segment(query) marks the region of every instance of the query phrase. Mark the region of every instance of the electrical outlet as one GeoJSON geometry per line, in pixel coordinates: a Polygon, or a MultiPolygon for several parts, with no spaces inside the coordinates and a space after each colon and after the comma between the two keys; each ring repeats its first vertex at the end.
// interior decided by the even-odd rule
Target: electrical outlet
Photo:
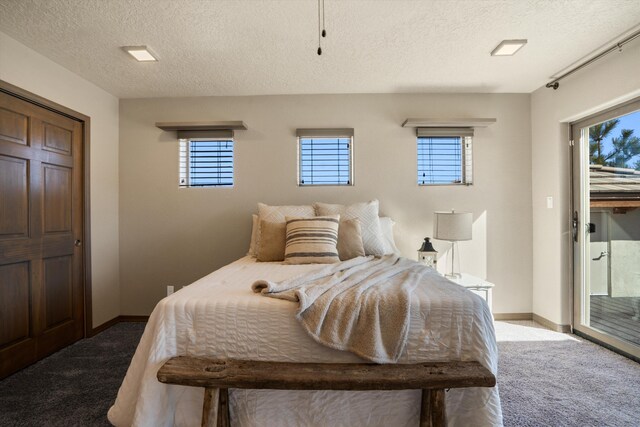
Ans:
{"type": "Polygon", "coordinates": [[[551,196],[547,196],[546,201],[546,205],[548,209],[552,209],[553,207],[553,197],[551,196]]]}
{"type": "Polygon", "coordinates": [[[168,285],[167,288],[167,296],[168,296],[174,293],[174,286],[170,285],[168,285]]]}

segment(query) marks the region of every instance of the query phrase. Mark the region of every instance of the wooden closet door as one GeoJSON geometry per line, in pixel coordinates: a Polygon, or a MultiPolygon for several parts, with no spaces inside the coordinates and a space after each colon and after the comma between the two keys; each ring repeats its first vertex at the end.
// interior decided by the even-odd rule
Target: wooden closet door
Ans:
{"type": "Polygon", "coordinates": [[[82,123],[7,94],[0,92],[0,379],[44,357],[81,338],[84,332],[84,296],[82,243],[83,237],[83,140],[82,123]]]}

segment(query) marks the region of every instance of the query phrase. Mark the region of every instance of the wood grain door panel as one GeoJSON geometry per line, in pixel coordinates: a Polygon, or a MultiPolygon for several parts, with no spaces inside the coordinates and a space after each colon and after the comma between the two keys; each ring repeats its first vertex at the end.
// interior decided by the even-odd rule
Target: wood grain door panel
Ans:
{"type": "Polygon", "coordinates": [[[83,251],[73,243],[83,239],[83,128],[80,122],[4,93],[0,93],[0,307],[0,379],[5,376],[81,338],[84,332],[84,314],[83,251]]]}
{"type": "Polygon", "coordinates": [[[27,137],[28,131],[28,116],[12,110],[4,108],[0,108],[0,140],[18,144],[27,145],[28,143],[27,137]]]}
{"type": "Polygon", "coordinates": [[[19,237],[27,237],[29,230],[29,207],[28,202],[29,198],[28,187],[28,160],[4,156],[0,156],[0,238],[19,237]]]}
{"type": "Polygon", "coordinates": [[[0,330],[0,348],[13,344],[17,341],[28,339],[30,335],[30,325],[31,321],[30,304],[29,262],[23,262],[0,266],[0,324],[5,325],[0,330]]]}
{"type": "Polygon", "coordinates": [[[43,287],[45,306],[45,330],[67,321],[73,321],[73,290],[72,255],[67,256],[43,259],[43,287]]]}
{"type": "Polygon", "coordinates": [[[44,234],[60,232],[71,232],[72,220],[72,169],[46,164],[44,164],[42,171],[43,184],[42,188],[43,194],[43,209],[44,223],[43,232],[44,234]]]}
{"type": "Polygon", "coordinates": [[[15,371],[24,367],[36,361],[36,341],[32,339],[32,323],[29,262],[23,262],[0,266],[0,325],[4,325],[0,329],[0,373],[15,371]]]}
{"type": "Polygon", "coordinates": [[[45,150],[52,151],[67,155],[72,155],[73,130],[65,128],[48,123],[44,123],[44,130],[43,149],[45,150]]]}

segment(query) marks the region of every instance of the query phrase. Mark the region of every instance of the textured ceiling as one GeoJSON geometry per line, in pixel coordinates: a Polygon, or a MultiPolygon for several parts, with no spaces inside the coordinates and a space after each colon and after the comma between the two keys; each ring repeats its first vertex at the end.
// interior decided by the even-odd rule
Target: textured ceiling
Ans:
{"type": "Polygon", "coordinates": [[[640,24],[640,0],[325,0],[327,37],[323,42],[323,56],[317,56],[317,1],[310,0],[0,0],[0,30],[117,96],[123,98],[141,97],[329,93],[447,92],[530,92],[545,84],[550,76],[640,24]],[[125,45],[148,45],[160,56],[159,63],[137,63],[119,48],[125,45]],[[492,57],[488,54],[502,39],[528,39],[529,43],[514,57],[492,57]]]}

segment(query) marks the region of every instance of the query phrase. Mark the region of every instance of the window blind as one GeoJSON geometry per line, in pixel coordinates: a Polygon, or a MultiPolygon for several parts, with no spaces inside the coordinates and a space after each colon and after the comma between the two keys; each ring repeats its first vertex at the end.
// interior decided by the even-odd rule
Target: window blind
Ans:
{"type": "Polygon", "coordinates": [[[352,137],[313,137],[299,136],[299,185],[303,186],[312,185],[352,185],[352,137]]]}
{"type": "Polygon", "coordinates": [[[234,159],[233,140],[192,140],[182,139],[180,142],[180,158],[179,172],[180,176],[179,183],[180,187],[232,186],[233,186],[234,168],[234,159]]]}
{"type": "Polygon", "coordinates": [[[418,180],[418,185],[459,184],[472,184],[472,136],[463,136],[454,134],[450,136],[443,136],[442,132],[439,136],[423,136],[418,132],[417,144],[418,180]]]}

